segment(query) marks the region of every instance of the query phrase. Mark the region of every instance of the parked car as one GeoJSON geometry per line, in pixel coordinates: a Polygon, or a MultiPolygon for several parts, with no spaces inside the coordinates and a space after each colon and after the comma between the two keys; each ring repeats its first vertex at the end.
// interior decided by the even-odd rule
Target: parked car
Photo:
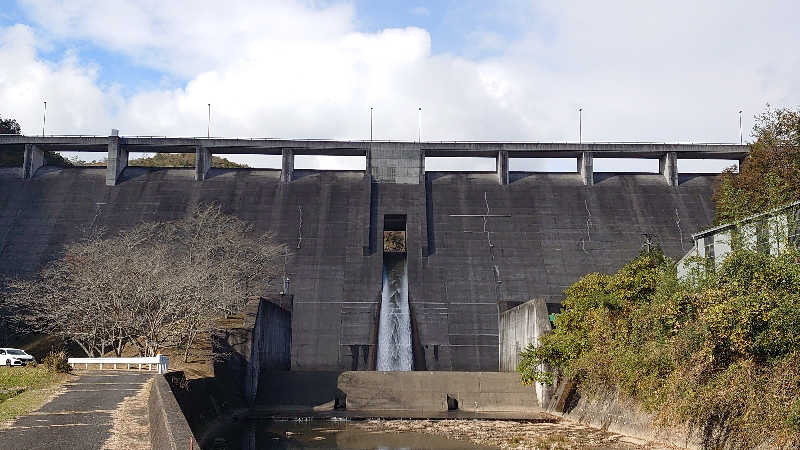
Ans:
{"type": "Polygon", "coordinates": [[[31,363],[35,363],[34,357],[26,353],[24,350],[12,348],[0,348],[0,365],[13,366],[23,366],[31,363]]]}

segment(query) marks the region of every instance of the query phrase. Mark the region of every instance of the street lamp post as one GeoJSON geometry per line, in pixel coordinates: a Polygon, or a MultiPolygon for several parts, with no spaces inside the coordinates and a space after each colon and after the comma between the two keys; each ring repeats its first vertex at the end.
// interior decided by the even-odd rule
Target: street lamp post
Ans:
{"type": "Polygon", "coordinates": [[[422,109],[420,106],[418,109],[418,143],[421,143],[421,136],[422,118],[422,109]]]}
{"type": "Polygon", "coordinates": [[[743,144],[743,137],[742,118],[742,110],[740,110],[738,111],[739,119],[739,127],[740,141],[740,145],[743,144]]]}

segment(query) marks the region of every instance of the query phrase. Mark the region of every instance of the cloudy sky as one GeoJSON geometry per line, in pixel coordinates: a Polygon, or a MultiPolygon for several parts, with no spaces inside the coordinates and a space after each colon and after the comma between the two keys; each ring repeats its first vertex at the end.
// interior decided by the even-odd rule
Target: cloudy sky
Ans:
{"type": "Polygon", "coordinates": [[[0,116],[17,118],[26,134],[41,134],[43,100],[47,100],[47,134],[106,134],[115,127],[124,135],[206,136],[208,103],[212,104],[212,132],[214,136],[358,139],[369,138],[369,107],[374,107],[374,138],[416,140],[418,106],[423,108],[422,140],[483,140],[578,141],[578,108],[583,108],[583,141],[734,142],[739,140],[738,111],[743,110],[745,131],[766,104],[795,107],[800,104],[800,28],[794,23],[800,9],[795,1],[548,2],[512,0],[492,2],[464,0],[419,1],[291,1],[33,0],[0,0],[0,116]]]}

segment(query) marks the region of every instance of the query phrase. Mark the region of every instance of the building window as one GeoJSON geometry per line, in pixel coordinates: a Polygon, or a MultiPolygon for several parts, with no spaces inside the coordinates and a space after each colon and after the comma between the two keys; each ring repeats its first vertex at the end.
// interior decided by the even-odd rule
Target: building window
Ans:
{"type": "Polygon", "coordinates": [[[714,263],[714,237],[715,236],[712,235],[704,237],[704,241],[705,255],[707,261],[712,264],[714,263]]]}
{"type": "Polygon", "coordinates": [[[794,206],[789,210],[787,214],[788,230],[788,241],[789,245],[796,247],[800,247],[800,206],[794,206]]]}
{"type": "Polygon", "coordinates": [[[761,254],[770,254],[769,229],[768,223],[766,219],[760,219],[756,224],[756,251],[761,254]]]}

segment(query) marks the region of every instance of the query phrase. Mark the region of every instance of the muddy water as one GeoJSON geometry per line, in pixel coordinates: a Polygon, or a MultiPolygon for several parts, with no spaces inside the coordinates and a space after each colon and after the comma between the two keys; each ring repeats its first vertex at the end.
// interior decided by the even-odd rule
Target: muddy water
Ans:
{"type": "Polygon", "coordinates": [[[274,449],[304,449],[308,448],[331,449],[488,449],[463,440],[447,439],[443,437],[417,432],[394,432],[365,430],[353,423],[324,420],[304,421],[306,422],[265,420],[263,421],[249,421],[236,424],[225,431],[224,435],[211,440],[204,448],[237,450],[274,449]]]}

